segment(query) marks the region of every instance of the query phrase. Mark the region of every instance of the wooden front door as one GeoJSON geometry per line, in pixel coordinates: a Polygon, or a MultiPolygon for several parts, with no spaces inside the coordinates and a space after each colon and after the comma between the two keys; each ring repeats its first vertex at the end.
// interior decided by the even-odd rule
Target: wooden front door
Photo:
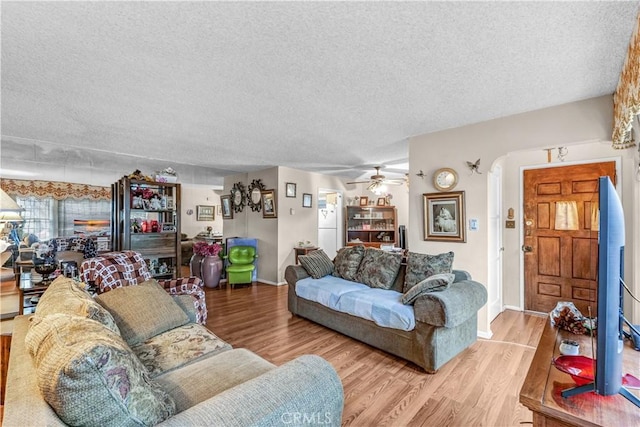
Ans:
{"type": "Polygon", "coordinates": [[[597,223],[596,213],[598,201],[598,177],[609,176],[615,184],[615,162],[598,163],[528,170],[524,171],[524,244],[525,310],[549,312],[561,301],[571,301],[586,316],[590,304],[592,315],[596,315],[598,239],[598,234],[591,226],[597,223]]]}

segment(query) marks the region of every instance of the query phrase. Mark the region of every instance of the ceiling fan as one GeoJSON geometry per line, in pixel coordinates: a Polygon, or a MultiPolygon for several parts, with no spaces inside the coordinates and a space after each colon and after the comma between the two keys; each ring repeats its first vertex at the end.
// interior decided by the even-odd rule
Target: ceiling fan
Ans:
{"type": "Polygon", "coordinates": [[[376,171],[375,174],[370,176],[370,180],[366,181],[359,181],[347,182],[347,184],[358,184],[369,183],[366,190],[374,191],[384,185],[401,185],[406,183],[406,177],[403,179],[386,179],[385,175],[381,175],[380,172],[381,167],[379,166],[374,167],[376,171]]]}

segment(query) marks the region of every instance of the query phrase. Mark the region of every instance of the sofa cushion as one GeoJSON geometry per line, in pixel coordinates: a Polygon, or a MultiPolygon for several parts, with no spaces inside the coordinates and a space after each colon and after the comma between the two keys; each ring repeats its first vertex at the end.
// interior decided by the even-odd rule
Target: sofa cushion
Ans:
{"type": "Polygon", "coordinates": [[[407,331],[413,330],[415,326],[415,319],[413,307],[402,304],[401,301],[402,294],[396,291],[390,290],[371,288],[345,293],[341,295],[337,304],[336,310],[375,322],[379,326],[407,331]]]}
{"type": "Polygon", "coordinates": [[[210,359],[199,360],[178,370],[163,374],[155,379],[172,397],[176,404],[176,409],[178,413],[238,385],[267,372],[277,367],[246,349],[235,349],[217,354],[210,359]]]}
{"type": "Polygon", "coordinates": [[[350,281],[329,275],[319,279],[315,279],[308,277],[297,282],[295,288],[296,295],[305,299],[316,302],[332,309],[336,309],[336,305],[341,295],[348,292],[359,290],[370,289],[367,285],[350,281]]]}
{"type": "Polygon", "coordinates": [[[59,276],[49,285],[47,289],[40,298],[37,307],[37,315],[42,317],[57,313],[69,314],[83,317],[98,321],[117,334],[121,333],[112,315],[104,308],[94,300],[88,292],[84,290],[84,284],[63,276],[59,276]]]}
{"type": "Polygon", "coordinates": [[[155,336],[136,346],[131,347],[133,351],[147,369],[152,377],[154,377],[202,358],[207,357],[232,348],[229,344],[222,340],[202,325],[192,323],[188,323],[155,336]]]}
{"type": "Polygon", "coordinates": [[[334,261],[334,269],[333,276],[340,277],[352,281],[356,281],[356,275],[365,252],[364,246],[359,245],[357,246],[345,247],[340,249],[337,254],[334,261]]]}
{"type": "Polygon", "coordinates": [[[390,252],[372,248],[366,248],[364,256],[360,264],[356,277],[358,282],[366,284],[373,288],[390,289],[392,288],[396,277],[399,271],[402,259],[402,254],[390,252]]]}
{"type": "Polygon", "coordinates": [[[402,295],[402,304],[413,304],[418,297],[429,292],[441,291],[449,287],[449,285],[455,280],[455,275],[451,273],[440,273],[442,274],[437,274],[425,279],[409,289],[409,290],[402,295]]]}
{"type": "Polygon", "coordinates": [[[94,320],[63,314],[53,314],[45,318],[39,317],[34,319],[25,339],[25,344],[33,359],[39,388],[44,398],[64,422],[70,425],[120,426],[129,425],[154,425],[172,416],[175,412],[175,405],[171,397],[155,382],[151,380],[147,371],[120,336],[94,320]]]}
{"type": "Polygon", "coordinates": [[[403,291],[405,293],[413,286],[425,279],[436,274],[445,273],[451,273],[454,256],[454,252],[449,252],[436,255],[432,255],[409,252],[408,254],[404,288],[403,291]]]}
{"type": "Polygon", "coordinates": [[[173,299],[155,280],[151,279],[138,285],[121,287],[102,294],[96,297],[96,301],[108,310],[113,316],[120,330],[123,339],[131,346],[137,345],[154,336],[174,328],[188,323],[189,319],[187,315],[173,299]]]}
{"type": "Polygon", "coordinates": [[[332,274],[334,267],[331,260],[322,249],[320,249],[310,252],[306,255],[300,255],[298,259],[300,263],[313,279],[318,279],[324,276],[332,274]]]}

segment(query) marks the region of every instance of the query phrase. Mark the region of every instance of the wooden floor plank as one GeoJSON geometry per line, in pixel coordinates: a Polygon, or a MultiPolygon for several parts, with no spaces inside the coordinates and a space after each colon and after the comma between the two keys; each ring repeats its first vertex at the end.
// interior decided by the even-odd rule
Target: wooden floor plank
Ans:
{"type": "Polygon", "coordinates": [[[280,365],[303,354],[317,354],[332,364],[342,380],[345,396],[343,426],[468,426],[518,426],[532,421],[532,413],[517,402],[519,392],[547,318],[529,313],[506,311],[498,316],[491,324],[493,335],[491,340],[480,339],[434,374],[427,374],[415,365],[397,357],[376,349],[307,320],[290,314],[287,309],[287,287],[258,284],[250,287],[207,289],[206,296],[209,312],[208,327],[235,347],[248,348],[276,365],[280,365]]]}

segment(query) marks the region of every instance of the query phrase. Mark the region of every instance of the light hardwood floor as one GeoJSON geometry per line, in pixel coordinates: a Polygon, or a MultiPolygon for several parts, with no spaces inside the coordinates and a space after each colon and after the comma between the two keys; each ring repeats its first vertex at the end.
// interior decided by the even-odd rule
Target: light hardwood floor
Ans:
{"type": "Polygon", "coordinates": [[[329,361],[337,371],[343,383],[345,398],[343,426],[518,426],[532,422],[532,413],[518,402],[518,395],[544,326],[545,317],[506,310],[492,322],[493,339],[489,340],[480,339],[433,375],[427,374],[411,363],[371,347],[307,320],[290,314],[287,309],[287,286],[274,286],[258,284],[250,287],[207,289],[206,296],[209,313],[207,325],[212,331],[235,347],[247,348],[275,364],[280,365],[302,354],[317,354],[329,361]]]}

